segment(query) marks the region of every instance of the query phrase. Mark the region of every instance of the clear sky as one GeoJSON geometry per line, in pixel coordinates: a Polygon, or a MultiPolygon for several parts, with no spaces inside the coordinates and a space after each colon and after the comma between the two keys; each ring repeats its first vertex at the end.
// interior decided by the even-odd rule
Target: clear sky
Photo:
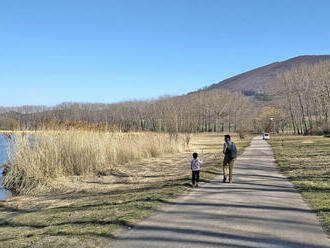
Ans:
{"type": "Polygon", "coordinates": [[[330,54],[330,1],[326,0],[185,0],[20,0],[0,0],[0,105],[11,106],[27,104],[54,105],[64,101],[83,102],[112,102],[135,99],[147,99],[167,94],[177,95],[186,93],[256,67],[304,54],[330,54]]]}

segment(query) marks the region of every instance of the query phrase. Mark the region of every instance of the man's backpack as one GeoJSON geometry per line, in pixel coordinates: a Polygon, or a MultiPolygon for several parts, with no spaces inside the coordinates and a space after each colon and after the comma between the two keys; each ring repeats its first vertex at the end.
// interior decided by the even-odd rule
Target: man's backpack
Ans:
{"type": "Polygon", "coordinates": [[[227,159],[228,158],[230,160],[231,160],[235,157],[233,157],[233,153],[232,146],[228,145],[226,149],[225,155],[227,159]]]}
{"type": "Polygon", "coordinates": [[[232,159],[236,159],[237,155],[236,149],[234,149],[234,143],[231,143],[231,145],[228,145],[226,149],[225,155],[227,159],[232,160],[232,159]]]}

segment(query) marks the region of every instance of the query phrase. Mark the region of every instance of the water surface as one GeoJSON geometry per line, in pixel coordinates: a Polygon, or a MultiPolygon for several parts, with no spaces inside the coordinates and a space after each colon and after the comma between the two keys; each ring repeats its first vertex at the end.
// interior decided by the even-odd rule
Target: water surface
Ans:
{"type": "MultiPolygon", "coordinates": [[[[8,157],[7,154],[7,150],[8,142],[7,144],[8,139],[6,135],[0,135],[0,165],[7,161],[8,157]]],[[[3,169],[1,167],[0,170],[0,199],[3,199],[11,196],[11,195],[10,191],[4,189],[2,185],[2,173],[3,169]]]]}

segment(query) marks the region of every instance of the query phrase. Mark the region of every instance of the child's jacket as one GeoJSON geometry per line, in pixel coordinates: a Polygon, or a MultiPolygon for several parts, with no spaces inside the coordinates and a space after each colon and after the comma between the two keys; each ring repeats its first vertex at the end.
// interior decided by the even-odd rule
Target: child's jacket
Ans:
{"type": "Polygon", "coordinates": [[[194,171],[199,171],[200,169],[200,167],[202,163],[199,159],[193,159],[191,162],[191,170],[194,171]]]}

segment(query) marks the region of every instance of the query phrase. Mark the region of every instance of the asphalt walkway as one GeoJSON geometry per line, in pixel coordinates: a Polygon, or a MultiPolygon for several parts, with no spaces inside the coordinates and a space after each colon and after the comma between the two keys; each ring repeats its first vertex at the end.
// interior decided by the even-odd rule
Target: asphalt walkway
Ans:
{"type": "Polygon", "coordinates": [[[271,148],[261,137],[256,137],[245,151],[237,160],[234,167],[234,184],[222,183],[221,178],[217,177],[209,183],[202,184],[200,188],[192,190],[166,204],[147,219],[141,222],[133,229],[122,234],[119,239],[111,243],[109,247],[120,248],[144,248],[155,247],[160,248],[229,247],[244,248],[267,247],[307,247],[312,248],[321,247],[330,247],[330,241],[322,230],[317,217],[307,205],[291,183],[280,173],[274,160],[271,148]]]}

